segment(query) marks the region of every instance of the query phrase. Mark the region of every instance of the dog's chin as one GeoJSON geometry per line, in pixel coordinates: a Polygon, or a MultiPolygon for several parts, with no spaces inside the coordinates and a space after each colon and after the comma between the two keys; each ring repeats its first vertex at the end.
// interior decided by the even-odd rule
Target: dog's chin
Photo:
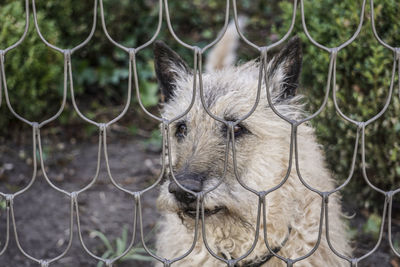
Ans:
{"type": "MultiPolygon", "coordinates": [[[[178,215],[180,215],[180,217],[187,217],[191,219],[196,219],[197,214],[197,210],[196,207],[181,207],[178,212],[178,215]]],[[[225,212],[226,211],[226,207],[222,206],[218,206],[211,209],[207,208],[204,208],[204,217],[213,217],[221,214],[225,212]]],[[[198,213],[199,219],[200,219],[202,215],[202,211],[201,208],[199,208],[198,213]]]]}

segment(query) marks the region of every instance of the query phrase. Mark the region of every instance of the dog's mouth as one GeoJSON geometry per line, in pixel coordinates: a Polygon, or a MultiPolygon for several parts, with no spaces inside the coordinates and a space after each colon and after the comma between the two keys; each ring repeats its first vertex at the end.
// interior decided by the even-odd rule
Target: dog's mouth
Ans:
{"type": "MultiPolygon", "coordinates": [[[[219,213],[225,210],[226,210],[226,208],[222,206],[219,206],[212,209],[209,209],[205,208],[204,211],[204,216],[207,217],[218,214],[219,213]]],[[[196,218],[196,214],[197,212],[196,207],[192,208],[193,207],[187,207],[182,209],[182,212],[186,215],[192,218],[196,218]]],[[[202,211],[200,207],[199,212],[199,218],[201,218],[201,213],[202,211]]]]}

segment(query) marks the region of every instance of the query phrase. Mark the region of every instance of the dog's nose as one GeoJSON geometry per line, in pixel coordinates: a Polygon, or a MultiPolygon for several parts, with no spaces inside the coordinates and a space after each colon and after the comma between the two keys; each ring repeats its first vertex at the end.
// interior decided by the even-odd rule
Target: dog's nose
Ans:
{"type": "MultiPolygon", "coordinates": [[[[202,191],[202,177],[195,176],[191,175],[187,175],[183,177],[181,176],[176,176],[176,178],[181,185],[186,189],[190,190],[197,193],[202,191]]],[[[175,198],[180,202],[186,204],[190,204],[196,201],[196,196],[182,189],[173,181],[171,181],[168,188],[170,193],[174,194],[175,198]]]]}

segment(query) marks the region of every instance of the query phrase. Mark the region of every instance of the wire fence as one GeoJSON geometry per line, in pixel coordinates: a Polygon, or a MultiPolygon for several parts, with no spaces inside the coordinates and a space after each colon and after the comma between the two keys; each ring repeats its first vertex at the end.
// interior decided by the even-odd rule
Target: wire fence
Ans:
{"type": "Polygon", "coordinates": [[[198,235],[201,231],[204,243],[210,254],[228,266],[234,266],[250,254],[257,244],[261,221],[266,225],[265,199],[269,194],[282,187],[289,177],[291,170],[295,169],[302,184],[321,197],[321,211],[318,238],[313,249],[305,255],[294,259],[282,257],[268,244],[266,226],[264,230],[264,242],[270,253],[290,266],[312,255],[318,247],[324,230],[329,247],[339,257],[349,262],[350,266],[357,266],[359,262],[374,253],[382,241],[386,219],[388,224],[387,231],[390,247],[396,256],[400,258],[400,252],[394,248],[392,237],[392,209],[393,197],[400,192],[400,188],[384,191],[370,182],[366,172],[365,149],[365,128],[386,113],[393,95],[397,67],[400,88],[400,47],[392,47],[381,39],[375,27],[374,8],[374,0],[370,0],[371,26],[374,35],[380,44],[393,52],[393,64],[390,84],[384,107],[374,116],[365,121],[357,121],[344,114],[338,104],[335,87],[337,59],[338,53],[354,41],[363,28],[367,0],[363,0],[360,14],[358,27],[351,38],[337,47],[328,47],[314,40],[307,28],[304,0],[294,0],[291,25],[286,34],[276,42],[263,46],[258,46],[244,36],[239,27],[236,0],[226,0],[225,23],[219,35],[210,43],[201,48],[184,42],[174,32],[167,0],[158,0],[158,26],[151,39],[136,47],[127,47],[115,41],[108,32],[102,0],[94,0],[93,11],[93,24],[89,36],[80,44],[71,48],[60,48],[48,42],[41,33],[37,16],[35,0],[31,2],[32,12],[29,1],[25,0],[25,31],[19,40],[10,47],[0,48],[0,106],[5,103],[14,116],[32,128],[33,150],[33,174],[28,186],[12,194],[0,193],[6,201],[6,233],[5,242],[0,251],[1,256],[7,249],[11,235],[13,234],[19,251],[29,259],[43,267],[48,266],[64,257],[70,249],[73,238],[73,229],[75,222],[78,230],[78,237],[83,248],[90,256],[110,267],[129,252],[135,242],[135,233],[138,226],[142,237],[141,242],[145,250],[157,260],[168,266],[184,258],[193,251],[198,235]],[[324,99],[320,107],[316,112],[301,120],[293,120],[284,116],[274,107],[269,90],[267,90],[267,98],[270,106],[274,113],[291,126],[289,165],[286,174],[278,185],[265,191],[261,191],[248,187],[236,174],[236,179],[243,187],[258,197],[258,210],[255,239],[252,245],[246,253],[235,259],[226,259],[218,255],[208,246],[206,233],[203,200],[207,194],[218,187],[223,181],[204,192],[194,192],[182,186],[173,173],[171,159],[168,164],[165,156],[171,157],[171,151],[167,149],[170,141],[170,125],[188,113],[192,107],[196,97],[196,90],[200,91],[200,99],[207,114],[215,120],[224,124],[230,130],[225,153],[228,154],[231,146],[234,168],[237,169],[234,127],[252,115],[260,101],[261,82],[259,83],[257,97],[252,109],[246,115],[234,122],[228,121],[213,114],[205,104],[202,75],[203,54],[221,39],[227,29],[229,20],[232,14],[240,37],[246,44],[259,52],[261,61],[258,81],[267,81],[266,70],[268,52],[282,43],[291,35],[299,8],[303,30],[311,43],[321,50],[330,54],[330,60],[324,99]],[[18,114],[11,105],[8,91],[5,67],[6,54],[11,50],[17,48],[25,39],[28,32],[31,12],[36,32],[46,45],[64,56],[64,79],[63,96],[59,110],[53,116],[40,122],[31,121],[18,114]],[[80,110],[76,102],[73,83],[72,56],[78,50],[86,46],[92,38],[96,28],[99,8],[103,32],[111,43],[129,55],[129,76],[125,106],[120,114],[106,123],[101,123],[88,118],[80,110]],[[138,53],[153,43],[159,34],[164,20],[166,21],[169,31],[178,43],[192,51],[194,59],[194,76],[193,97],[185,112],[174,118],[164,118],[153,114],[146,109],[141,101],[136,60],[138,53]],[[334,105],[337,112],[343,119],[357,127],[357,133],[349,176],[342,184],[333,190],[324,192],[310,186],[302,177],[299,165],[298,154],[297,130],[300,125],[311,120],[324,110],[331,92],[334,105]],[[151,186],[139,191],[131,191],[118,184],[111,173],[107,148],[107,129],[122,118],[130,108],[133,90],[135,90],[138,103],[147,116],[159,122],[162,126],[162,167],[157,180],[151,186]],[[67,102],[68,86],[73,107],[80,118],[98,128],[98,149],[96,174],[86,186],[76,191],[68,192],[56,186],[47,175],[43,157],[40,129],[58,118],[64,109],[67,102]],[[351,180],[355,169],[356,157],[361,144],[362,174],[367,184],[385,197],[379,237],[373,249],[358,258],[347,257],[336,251],[330,239],[328,208],[329,196],[345,187],[351,180]],[[78,196],[93,186],[98,178],[102,155],[105,160],[108,176],[115,188],[130,195],[135,202],[133,228],[133,235],[129,244],[123,254],[111,259],[101,258],[88,249],[83,240],[80,221],[78,196]],[[174,259],[165,259],[148,249],[143,238],[143,220],[141,200],[145,193],[159,185],[165,172],[169,168],[173,181],[183,190],[197,196],[197,208],[195,233],[193,239],[193,246],[184,254],[174,259]],[[51,259],[36,258],[28,254],[20,244],[14,211],[14,199],[27,191],[37,179],[37,164],[40,164],[46,182],[55,190],[70,198],[69,237],[68,245],[62,253],[51,259]],[[198,80],[199,88],[195,87],[198,80]],[[199,221],[202,226],[200,230],[199,221]]]}

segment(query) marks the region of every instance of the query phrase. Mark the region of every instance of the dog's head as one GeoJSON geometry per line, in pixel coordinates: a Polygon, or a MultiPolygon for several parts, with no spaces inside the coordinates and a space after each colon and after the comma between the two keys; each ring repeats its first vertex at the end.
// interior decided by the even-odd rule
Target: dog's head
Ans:
{"type": "MultiPolygon", "coordinates": [[[[290,125],[279,118],[269,107],[266,90],[270,91],[275,108],[281,113],[289,117],[300,116],[301,112],[296,94],[302,59],[300,40],[295,36],[273,59],[268,62],[266,80],[262,85],[260,102],[252,115],[245,120],[234,126],[234,142],[229,145],[235,147],[237,168],[233,167],[233,159],[231,151],[226,159],[225,151],[227,147],[228,129],[226,125],[211,118],[204,109],[199,92],[199,84],[197,84],[197,93],[194,104],[188,114],[170,125],[170,141],[169,146],[172,158],[168,159],[172,164],[175,177],[182,186],[194,192],[204,191],[216,185],[223,179],[222,185],[205,195],[205,215],[210,218],[246,218],[249,211],[243,209],[243,205],[254,203],[258,199],[238,183],[237,177],[248,186],[257,190],[264,190],[274,185],[282,178],[287,166],[290,135],[290,125]]],[[[240,66],[227,68],[203,74],[204,103],[213,114],[228,121],[234,122],[247,114],[252,108],[256,100],[259,81],[259,62],[252,61],[240,66]]],[[[162,116],[169,119],[175,118],[186,110],[192,101],[194,72],[178,55],[162,42],[155,42],[155,68],[163,97],[162,116]]],[[[171,173],[167,172],[167,181],[163,184],[158,204],[161,209],[178,213],[183,219],[192,220],[196,213],[196,197],[180,188],[171,178],[171,173]]]]}

